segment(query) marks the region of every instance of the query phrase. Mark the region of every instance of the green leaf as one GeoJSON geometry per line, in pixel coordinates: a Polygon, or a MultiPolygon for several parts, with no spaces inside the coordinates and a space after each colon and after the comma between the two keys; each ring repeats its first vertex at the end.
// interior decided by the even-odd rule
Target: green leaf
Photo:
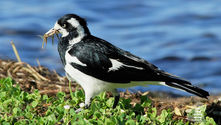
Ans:
{"type": "Polygon", "coordinates": [[[0,95],[0,99],[5,98],[7,97],[7,93],[5,92],[1,92],[0,95]]]}
{"type": "Polygon", "coordinates": [[[133,120],[127,120],[125,124],[128,125],[136,125],[136,122],[133,120]]]}
{"type": "Polygon", "coordinates": [[[111,119],[107,118],[106,117],[104,124],[105,125],[115,125],[113,121],[111,119]]]}
{"type": "Polygon", "coordinates": [[[143,102],[147,102],[148,101],[148,97],[146,96],[142,96],[140,97],[141,99],[141,105],[143,102]]]}
{"type": "Polygon", "coordinates": [[[106,102],[106,104],[110,109],[113,105],[113,98],[109,98],[106,102]]]}
{"type": "Polygon", "coordinates": [[[93,101],[90,106],[90,107],[93,113],[94,112],[98,109],[96,108],[98,108],[95,102],[96,101],[93,101]]]}
{"type": "Polygon", "coordinates": [[[49,121],[56,121],[56,118],[54,114],[49,115],[47,118],[49,121]]]}
{"type": "Polygon", "coordinates": [[[134,108],[134,111],[139,112],[144,112],[144,108],[140,105],[142,104],[136,104],[134,108]]]}
{"type": "Polygon", "coordinates": [[[38,100],[36,100],[31,103],[32,107],[36,107],[38,104],[38,100]]]}
{"type": "Polygon", "coordinates": [[[13,114],[16,115],[18,111],[18,108],[13,108],[13,114]]]}
{"type": "Polygon", "coordinates": [[[42,99],[44,100],[48,100],[48,96],[47,95],[43,95],[42,99]]]}
{"type": "Polygon", "coordinates": [[[206,118],[206,125],[216,125],[216,123],[213,118],[207,117],[206,118]]]}
{"type": "Polygon", "coordinates": [[[78,90],[73,94],[77,97],[83,97],[84,95],[84,94],[82,90],[78,90]]]}
{"type": "Polygon", "coordinates": [[[2,125],[11,125],[10,122],[3,122],[2,125]]]}
{"type": "Polygon", "coordinates": [[[157,118],[160,123],[164,123],[166,119],[166,118],[168,115],[167,111],[164,109],[163,111],[162,109],[161,115],[157,117],[157,118]]]}
{"type": "Polygon", "coordinates": [[[103,93],[99,94],[99,96],[101,100],[105,100],[106,96],[106,92],[101,92],[103,93]]]}
{"type": "Polygon", "coordinates": [[[157,115],[157,110],[155,106],[153,109],[152,107],[152,111],[150,115],[150,117],[153,121],[155,119],[157,115]]]}
{"type": "Polygon", "coordinates": [[[130,105],[131,99],[130,98],[126,99],[122,98],[122,102],[120,102],[121,106],[125,109],[127,109],[131,108],[131,103],[130,105]]]}
{"type": "Polygon", "coordinates": [[[27,119],[32,119],[34,116],[34,114],[30,112],[26,112],[25,115],[25,117],[29,118],[27,119]]]}
{"type": "Polygon", "coordinates": [[[102,114],[98,111],[95,111],[94,114],[95,118],[100,118],[102,114]]]}

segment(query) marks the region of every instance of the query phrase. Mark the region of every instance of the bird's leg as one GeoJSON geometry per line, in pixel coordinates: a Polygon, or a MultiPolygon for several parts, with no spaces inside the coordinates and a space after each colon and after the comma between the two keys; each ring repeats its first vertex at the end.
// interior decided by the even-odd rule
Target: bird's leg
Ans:
{"type": "Polygon", "coordinates": [[[114,104],[113,105],[113,109],[116,108],[117,105],[119,101],[120,95],[116,95],[118,96],[115,96],[114,104]]]}
{"type": "Polygon", "coordinates": [[[113,109],[116,108],[117,105],[119,101],[120,96],[116,88],[113,92],[114,97],[115,99],[114,100],[113,109]]]}
{"type": "Polygon", "coordinates": [[[85,108],[88,109],[90,107],[91,103],[91,98],[92,98],[91,94],[89,94],[85,93],[85,108]]]}
{"type": "Polygon", "coordinates": [[[89,108],[91,103],[91,99],[93,94],[89,93],[85,91],[85,101],[84,106],[81,106],[80,104],[80,108],[75,111],[76,112],[78,113],[79,112],[83,110],[83,107],[86,109],[88,109],[89,108]]]}

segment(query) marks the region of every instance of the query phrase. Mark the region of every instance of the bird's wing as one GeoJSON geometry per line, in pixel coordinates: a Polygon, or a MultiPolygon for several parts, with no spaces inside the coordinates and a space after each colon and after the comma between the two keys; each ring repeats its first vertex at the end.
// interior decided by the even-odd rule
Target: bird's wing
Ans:
{"type": "Polygon", "coordinates": [[[157,67],[146,61],[140,58],[135,56],[128,52],[122,50],[105,41],[98,38],[90,38],[76,44],[69,50],[68,55],[69,53],[71,57],[77,58],[78,62],[80,61],[82,63],[78,63],[75,61],[70,62],[72,66],[85,73],[96,78],[109,82],[118,83],[128,83],[131,81],[157,81],[157,72],[157,67]]]}

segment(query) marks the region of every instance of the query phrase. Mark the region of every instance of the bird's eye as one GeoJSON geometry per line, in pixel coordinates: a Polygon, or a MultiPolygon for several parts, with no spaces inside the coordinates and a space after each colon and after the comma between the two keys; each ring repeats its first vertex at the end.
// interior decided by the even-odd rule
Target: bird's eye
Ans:
{"type": "Polygon", "coordinates": [[[62,28],[66,28],[66,24],[63,24],[62,28]]]}

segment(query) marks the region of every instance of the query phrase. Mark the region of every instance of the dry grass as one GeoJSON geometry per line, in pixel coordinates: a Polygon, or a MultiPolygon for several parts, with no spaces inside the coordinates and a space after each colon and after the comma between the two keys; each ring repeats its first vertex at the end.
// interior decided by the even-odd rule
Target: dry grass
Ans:
{"type": "MultiPolygon", "coordinates": [[[[38,89],[42,94],[47,94],[51,95],[55,94],[60,91],[69,92],[68,83],[68,81],[66,77],[63,77],[59,75],[54,71],[52,72],[50,71],[46,68],[41,66],[35,67],[33,67],[26,63],[22,62],[18,62],[6,60],[0,60],[0,78],[10,77],[18,83],[19,83],[23,91],[24,90],[29,92],[33,92],[34,89],[38,89]]],[[[76,86],[76,84],[72,84],[72,87],[73,91],[76,86]]]]}

